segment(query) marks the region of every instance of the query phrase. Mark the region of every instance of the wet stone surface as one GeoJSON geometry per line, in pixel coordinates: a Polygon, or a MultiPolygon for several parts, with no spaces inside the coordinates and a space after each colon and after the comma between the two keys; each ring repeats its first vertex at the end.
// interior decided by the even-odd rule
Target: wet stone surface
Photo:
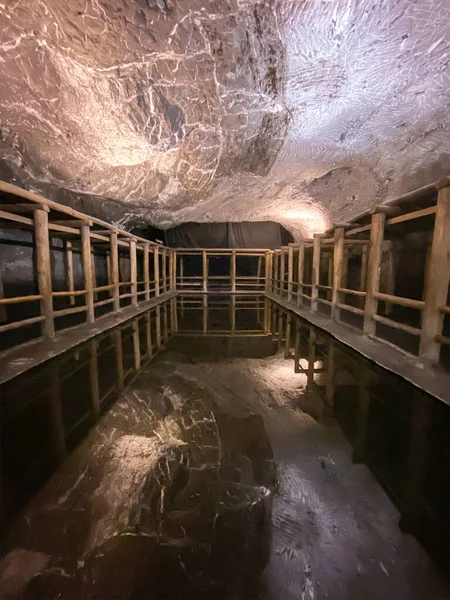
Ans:
{"type": "Polygon", "coordinates": [[[13,556],[6,583],[6,597],[17,597],[17,589],[24,589],[24,598],[68,597],[131,598],[246,597],[255,597],[269,553],[271,502],[277,482],[271,446],[261,416],[254,414],[239,418],[222,412],[211,395],[197,384],[173,375],[168,388],[163,386],[167,370],[156,363],[142,372],[113,408],[98,424],[31,504],[10,534],[11,547],[27,549],[30,557],[45,556],[49,561],[40,561],[36,573],[20,569],[13,556]]]}
{"type": "MultiPolygon", "coordinates": [[[[238,358],[230,356],[232,346],[219,344],[216,357],[210,353],[211,341],[205,342],[206,356],[202,356],[200,338],[194,353],[184,339],[172,338],[165,351],[147,364],[29,504],[9,531],[0,565],[0,583],[4,598],[49,599],[207,599],[316,600],[443,599],[449,596],[450,585],[416,538],[401,531],[400,517],[423,524],[433,533],[432,522],[415,519],[416,503],[404,507],[408,499],[425,493],[401,460],[404,455],[419,473],[420,457],[440,437],[436,426],[425,436],[423,418],[442,423],[447,415],[420,398],[412,400],[399,389],[392,401],[393,381],[366,373],[371,410],[361,413],[359,373],[365,373],[361,360],[335,349],[334,404],[324,409],[322,393],[327,384],[327,338],[317,338],[312,368],[295,374],[293,354],[288,351],[276,352],[269,334],[265,357],[251,356],[252,342],[246,350],[243,336],[234,349],[238,358]],[[407,481],[402,516],[373,474],[377,474],[386,489],[397,481],[407,481]],[[392,412],[385,417],[380,413],[385,399],[392,412]]],[[[435,472],[426,489],[427,503],[437,509],[446,502],[446,475],[435,472]]],[[[301,364],[311,355],[306,327],[300,346],[301,364]]],[[[428,546],[445,552],[445,538],[428,546]]],[[[445,509],[439,517],[443,532],[447,526],[445,509]]],[[[440,450],[439,462],[445,465],[445,454],[440,450]]],[[[400,490],[388,490],[392,499],[400,490]]]]}

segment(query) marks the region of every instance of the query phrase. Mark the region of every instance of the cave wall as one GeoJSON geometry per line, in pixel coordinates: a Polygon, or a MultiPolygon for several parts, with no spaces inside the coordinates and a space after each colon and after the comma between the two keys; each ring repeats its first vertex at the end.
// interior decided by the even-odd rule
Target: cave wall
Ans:
{"type": "Polygon", "coordinates": [[[342,222],[373,204],[436,180],[448,172],[450,161],[449,69],[450,41],[450,6],[441,0],[400,1],[364,0],[357,2],[299,2],[292,0],[107,0],[65,3],[60,0],[34,0],[30,3],[8,2],[0,6],[0,72],[2,80],[0,151],[4,178],[127,227],[145,222],[164,228],[188,221],[201,222],[271,220],[280,222],[298,238],[325,230],[333,220],[342,222]]]}

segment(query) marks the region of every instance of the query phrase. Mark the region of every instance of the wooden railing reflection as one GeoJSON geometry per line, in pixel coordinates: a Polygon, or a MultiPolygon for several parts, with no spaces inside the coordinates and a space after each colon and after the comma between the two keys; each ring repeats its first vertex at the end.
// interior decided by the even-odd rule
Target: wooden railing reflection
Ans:
{"type": "Polygon", "coordinates": [[[367,465],[387,492],[400,511],[399,526],[403,532],[415,535],[447,573],[450,562],[450,532],[447,514],[449,494],[446,484],[450,463],[447,440],[450,423],[450,414],[447,406],[399,378],[390,376],[383,370],[356,354],[281,306],[275,305],[273,312],[272,331],[286,360],[292,361],[292,371],[305,380],[304,388],[300,384],[296,406],[326,426],[334,427],[337,422],[353,447],[352,456],[353,463],[367,465]]]}
{"type": "Polygon", "coordinates": [[[267,336],[270,332],[270,324],[271,304],[269,300],[262,295],[250,296],[230,295],[222,296],[204,294],[200,295],[177,296],[177,323],[176,327],[177,335],[182,336],[194,335],[230,337],[239,336],[267,336]]]}

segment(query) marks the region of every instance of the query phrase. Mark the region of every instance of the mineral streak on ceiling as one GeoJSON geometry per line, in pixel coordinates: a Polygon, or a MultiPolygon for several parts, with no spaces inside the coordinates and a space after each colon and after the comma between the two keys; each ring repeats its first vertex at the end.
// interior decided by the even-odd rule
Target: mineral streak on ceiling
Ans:
{"type": "Polygon", "coordinates": [[[99,204],[111,199],[122,204],[121,224],[143,220],[163,228],[188,221],[276,220],[299,236],[326,229],[331,220],[342,222],[373,204],[431,182],[448,172],[450,153],[450,0],[440,0],[126,0],[8,0],[0,4],[1,138],[2,161],[14,182],[48,195],[63,192],[66,203],[93,197],[99,204]]]}

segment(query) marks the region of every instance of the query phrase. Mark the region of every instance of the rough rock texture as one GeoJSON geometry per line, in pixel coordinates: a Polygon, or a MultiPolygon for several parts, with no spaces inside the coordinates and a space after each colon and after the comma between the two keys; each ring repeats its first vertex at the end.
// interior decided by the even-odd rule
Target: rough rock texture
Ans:
{"type": "Polygon", "coordinates": [[[71,204],[103,204],[103,216],[125,225],[146,220],[163,228],[186,221],[277,220],[298,236],[325,229],[331,219],[342,221],[370,205],[434,180],[448,171],[450,152],[450,4],[442,0],[364,0],[356,1],[240,0],[63,0],[10,1],[0,5],[0,74],[2,81],[2,129],[0,143],[5,178],[71,204]]]}

